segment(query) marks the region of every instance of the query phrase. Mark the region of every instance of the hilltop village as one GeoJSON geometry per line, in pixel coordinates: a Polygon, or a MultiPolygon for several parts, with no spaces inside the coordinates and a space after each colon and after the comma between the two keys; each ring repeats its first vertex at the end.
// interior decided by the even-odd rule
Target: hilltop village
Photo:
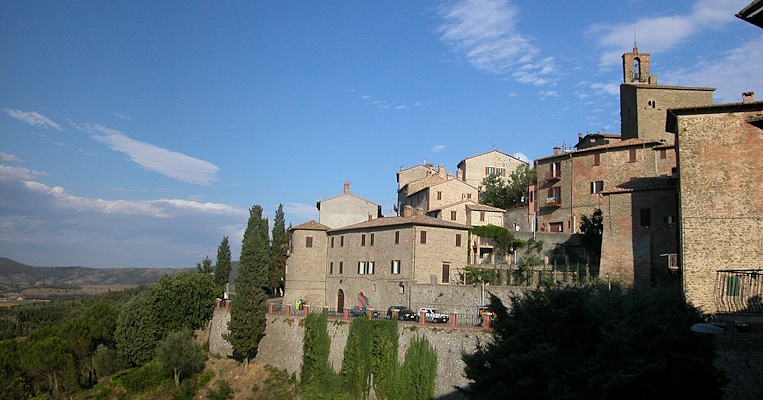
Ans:
{"type": "Polygon", "coordinates": [[[763,267],[763,204],[756,200],[763,196],[763,184],[758,176],[763,164],[759,154],[763,149],[763,101],[755,101],[753,92],[743,93],[739,103],[713,104],[713,88],[661,85],[650,71],[650,55],[637,50],[622,55],[623,82],[620,86],[621,134],[577,133],[577,143],[571,148],[555,147],[551,154],[533,161],[538,183],[530,185],[524,203],[507,210],[480,204],[482,180],[491,175],[505,179],[525,162],[497,149],[460,160],[455,173],[446,172],[444,165],[423,164],[397,170],[397,217],[383,217],[380,205],[351,193],[348,181],[341,194],[317,202],[320,218],[292,228],[283,304],[305,301],[313,307],[342,309],[354,306],[356,294],[361,294],[375,310],[383,310],[398,303],[413,307],[440,307],[461,313],[476,313],[484,298],[478,300],[458,288],[473,287],[465,278],[468,268],[510,270],[517,257],[496,251],[493,241],[469,233],[472,228],[490,224],[503,227],[520,239],[539,238],[545,242],[543,268],[569,268],[569,263],[584,264],[593,276],[634,286],[669,285],[680,289],[688,301],[709,314],[762,310],[762,289],[756,278],[763,267]],[[598,209],[602,216],[602,241],[600,258],[584,251],[577,238],[582,216],[589,217],[598,209]]]}

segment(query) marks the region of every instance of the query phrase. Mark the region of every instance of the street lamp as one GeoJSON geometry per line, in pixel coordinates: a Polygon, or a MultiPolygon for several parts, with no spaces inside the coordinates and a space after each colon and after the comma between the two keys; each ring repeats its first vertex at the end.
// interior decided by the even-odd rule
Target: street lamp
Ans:
{"type": "Polygon", "coordinates": [[[610,275],[608,271],[605,275],[606,278],[608,282],[608,288],[610,292],[611,290],[611,288],[610,275]]]}
{"type": "Polygon", "coordinates": [[[484,292],[485,284],[481,274],[479,274],[477,278],[481,285],[481,306],[484,306],[485,304],[485,294],[484,292]]]}

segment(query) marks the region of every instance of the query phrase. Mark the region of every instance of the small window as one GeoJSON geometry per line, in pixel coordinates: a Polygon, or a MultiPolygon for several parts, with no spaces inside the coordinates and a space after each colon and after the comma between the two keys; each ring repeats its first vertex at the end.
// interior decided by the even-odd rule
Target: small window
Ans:
{"type": "Polygon", "coordinates": [[[675,222],[675,217],[673,216],[665,216],[664,219],[665,223],[670,224],[674,224],[675,222]]]}
{"type": "Polygon", "coordinates": [[[467,195],[467,199],[471,199],[471,193],[468,193],[467,195]]]}
{"type": "Polygon", "coordinates": [[[375,239],[375,235],[376,234],[372,233],[370,235],[370,246],[374,246],[375,239]]]}
{"type": "Polygon", "coordinates": [[[365,262],[362,261],[358,263],[358,274],[360,275],[364,275],[366,271],[366,266],[365,262]]]}
{"type": "Polygon", "coordinates": [[[420,234],[420,243],[422,244],[426,244],[426,231],[421,231],[420,234]]]}
{"type": "Polygon", "coordinates": [[[636,162],[637,159],[636,154],[636,149],[630,149],[629,152],[629,162],[636,162]]]}
{"type": "Polygon", "coordinates": [[[484,211],[480,211],[480,221],[485,221],[485,213],[484,211]]]}
{"type": "Polygon", "coordinates": [[[495,170],[494,172],[494,167],[486,167],[486,175],[490,175],[494,174],[495,170]]]}
{"type": "Polygon", "coordinates": [[[401,232],[397,231],[395,233],[395,242],[393,243],[398,244],[399,244],[400,238],[400,233],[401,232]]]}
{"type": "Polygon", "coordinates": [[[340,236],[340,247],[343,247],[344,243],[344,236],[340,236]]]}
{"type": "Polygon", "coordinates": [[[457,218],[457,212],[455,211],[451,211],[450,214],[450,219],[452,220],[456,220],[457,218]]]}
{"type": "Polygon", "coordinates": [[[443,192],[439,191],[437,193],[437,200],[442,200],[442,193],[443,192]]]}
{"type": "Polygon", "coordinates": [[[391,273],[394,274],[400,274],[400,260],[392,260],[391,263],[391,273]]]}
{"type": "Polygon", "coordinates": [[[372,275],[374,274],[374,270],[375,262],[373,261],[368,261],[367,266],[367,273],[372,275]]]}
{"type": "Polygon", "coordinates": [[[535,191],[532,191],[532,189],[529,193],[529,202],[534,202],[535,191]]]}
{"type": "Polygon", "coordinates": [[[595,182],[591,182],[591,192],[592,194],[599,193],[603,191],[603,181],[593,181],[595,182]]]}
{"type": "Polygon", "coordinates": [[[593,155],[593,165],[600,165],[600,153],[596,153],[594,154],[593,155]]]}
{"type": "Polygon", "coordinates": [[[554,196],[556,203],[557,204],[561,204],[561,187],[554,187],[554,196]]]}
{"type": "Polygon", "coordinates": [[[659,154],[660,159],[666,159],[667,157],[667,153],[666,149],[660,149],[660,156],[659,154]]]}
{"type": "Polygon", "coordinates": [[[311,248],[313,244],[313,238],[309,236],[307,237],[306,238],[306,247],[311,248]]]}
{"type": "Polygon", "coordinates": [[[336,238],[332,237],[331,236],[330,243],[330,247],[333,248],[334,248],[334,244],[335,240],[334,239],[336,238]]]}
{"type": "Polygon", "coordinates": [[[366,244],[366,234],[362,234],[361,237],[361,246],[365,246],[366,244]]]}
{"type": "Polygon", "coordinates": [[[449,271],[450,265],[447,263],[443,263],[442,268],[442,283],[449,283],[449,278],[450,276],[449,271]]]}
{"type": "Polygon", "coordinates": [[[727,279],[727,287],[726,296],[740,296],[740,276],[730,276],[725,279],[727,279]]]}
{"type": "Polygon", "coordinates": [[[343,263],[341,260],[339,263],[339,274],[343,274],[343,263]]]}
{"type": "Polygon", "coordinates": [[[640,225],[643,227],[647,227],[651,226],[651,209],[649,208],[642,208],[640,211],[640,225]]]}
{"type": "Polygon", "coordinates": [[[555,223],[550,223],[549,226],[549,231],[552,232],[564,232],[563,225],[564,227],[563,222],[557,222],[555,223]]]}
{"type": "Polygon", "coordinates": [[[334,263],[332,262],[330,262],[330,269],[329,274],[333,274],[334,272],[334,263]]]}
{"type": "Polygon", "coordinates": [[[461,234],[456,234],[455,241],[455,246],[457,247],[461,247],[461,234]]]}
{"type": "Polygon", "coordinates": [[[551,164],[552,168],[552,176],[555,177],[560,178],[561,176],[561,162],[556,162],[551,164]]]}
{"type": "Polygon", "coordinates": [[[497,175],[502,176],[502,177],[505,176],[505,169],[503,168],[497,168],[497,175]]]}

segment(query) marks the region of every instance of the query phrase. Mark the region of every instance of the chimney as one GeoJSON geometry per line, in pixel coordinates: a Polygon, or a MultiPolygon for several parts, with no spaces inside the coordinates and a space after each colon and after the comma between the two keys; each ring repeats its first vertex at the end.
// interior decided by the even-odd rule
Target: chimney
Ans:
{"type": "Polygon", "coordinates": [[[406,205],[405,204],[404,209],[403,217],[411,217],[412,215],[412,206],[408,205],[406,205]]]}
{"type": "Polygon", "coordinates": [[[368,221],[371,221],[373,219],[373,215],[369,214],[368,215],[368,221]]]}
{"type": "Polygon", "coordinates": [[[745,103],[750,103],[754,102],[754,92],[750,91],[752,92],[743,92],[742,95],[742,102],[745,103]]]}
{"type": "Polygon", "coordinates": [[[349,194],[350,192],[350,183],[347,179],[344,184],[344,194],[349,194]]]}
{"type": "Polygon", "coordinates": [[[655,75],[650,75],[648,78],[648,84],[651,85],[657,85],[657,76],[655,75]]]}
{"type": "Polygon", "coordinates": [[[457,179],[462,180],[463,180],[463,172],[460,168],[457,170],[456,177],[457,179]]]}
{"type": "Polygon", "coordinates": [[[579,131],[578,136],[579,141],[582,140],[582,132],[580,132],[579,131]]]}
{"type": "Polygon", "coordinates": [[[445,168],[444,164],[440,164],[438,167],[437,172],[440,177],[445,177],[445,168]]]}
{"type": "Polygon", "coordinates": [[[553,148],[553,155],[557,155],[561,154],[561,147],[557,146],[556,146],[554,147],[553,148]]]}
{"type": "Polygon", "coordinates": [[[416,215],[419,216],[420,216],[424,214],[424,212],[423,208],[420,207],[416,209],[416,215]]]}

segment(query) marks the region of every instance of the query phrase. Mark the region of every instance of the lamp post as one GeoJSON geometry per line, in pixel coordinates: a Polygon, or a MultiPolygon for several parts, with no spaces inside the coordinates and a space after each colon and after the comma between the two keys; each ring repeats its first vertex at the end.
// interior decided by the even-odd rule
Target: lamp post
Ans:
{"type": "Polygon", "coordinates": [[[611,290],[611,288],[610,275],[608,271],[605,275],[606,278],[608,283],[608,288],[610,292],[611,290]]]}
{"type": "Polygon", "coordinates": [[[484,288],[485,286],[484,281],[480,273],[477,278],[481,285],[481,302],[480,306],[484,306],[485,301],[484,294],[484,288]]]}

